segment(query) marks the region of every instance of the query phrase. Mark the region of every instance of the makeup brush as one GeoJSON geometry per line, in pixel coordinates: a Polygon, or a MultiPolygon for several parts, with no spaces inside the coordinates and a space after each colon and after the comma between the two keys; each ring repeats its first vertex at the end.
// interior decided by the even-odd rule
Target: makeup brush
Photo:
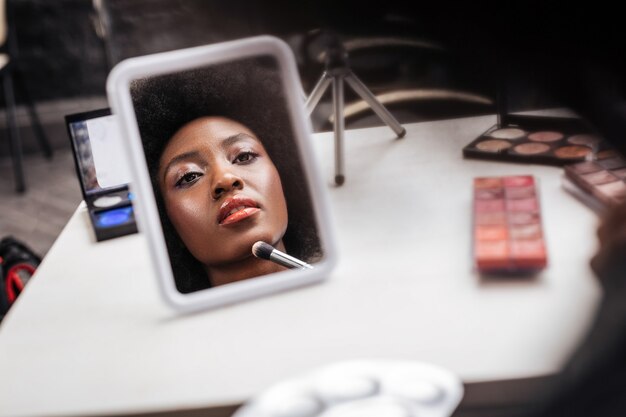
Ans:
{"type": "Polygon", "coordinates": [[[257,241],[252,247],[252,252],[254,256],[258,258],[272,261],[287,268],[306,269],[313,269],[313,266],[276,249],[272,246],[262,241],[257,241]]]}

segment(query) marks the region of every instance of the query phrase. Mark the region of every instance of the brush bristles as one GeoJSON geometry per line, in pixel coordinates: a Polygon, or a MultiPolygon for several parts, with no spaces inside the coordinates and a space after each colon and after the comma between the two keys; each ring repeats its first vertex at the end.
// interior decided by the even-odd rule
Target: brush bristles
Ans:
{"type": "Polygon", "coordinates": [[[255,257],[267,260],[269,260],[271,254],[274,249],[272,246],[264,242],[260,241],[257,241],[252,247],[252,252],[255,257]]]}

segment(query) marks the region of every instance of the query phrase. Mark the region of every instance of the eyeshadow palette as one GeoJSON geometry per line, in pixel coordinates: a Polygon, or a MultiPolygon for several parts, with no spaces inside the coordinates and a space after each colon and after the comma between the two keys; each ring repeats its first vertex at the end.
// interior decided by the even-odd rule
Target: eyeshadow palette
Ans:
{"type": "Polygon", "coordinates": [[[597,153],[609,148],[601,137],[593,133],[581,119],[508,115],[506,124],[501,127],[497,125],[492,127],[464,148],[463,153],[464,157],[496,160],[544,164],[560,166],[571,163],[595,159],[597,153]]]}
{"type": "Polygon", "coordinates": [[[539,200],[533,176],[507,176],[503,177],[482,177],[474,179],[473,235],[474,255],[477,270],[482,273],[533,273],[545,268],[547,264],[547,256],[542,227],[539,200]]]}
{"type": "Polygon", "coordinates": [[[77,113],[65,116],[68,133],[74,154],[75,165],[83,196],[97,242],[138,232],[132,203],[133,197],[129,190],[130,174],[127,165],[120,161],[120,155],[125,151],[120,147],[123,143],[116,116],[112,115],[109,108],[77,113]]]}
{"type": "Polygon", "coordinates": [[[626,200],[626,160],[614,151],[612,152],[605,152],[599,155],[596,161],[584,162],[565,166],[565,178],[569,180],[569,184],[564,184],[566,189],[574,194],[595,208],[601,208],[616,205],[626,200]],[[572,184],[576,187],[572,189],[572,184]]]}

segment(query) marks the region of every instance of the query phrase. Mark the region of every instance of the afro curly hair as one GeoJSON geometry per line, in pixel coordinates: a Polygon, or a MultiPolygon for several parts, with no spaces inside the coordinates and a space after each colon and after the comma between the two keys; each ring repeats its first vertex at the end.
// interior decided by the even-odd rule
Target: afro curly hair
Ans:
{"type": "Polygon", "coordinates": [[[221,116],[235,120],[250,128],[262,142],[280,175],[287,204],[289,221],[283,241],[289,254],[312,263],[320,259],[322,254],[311,197],[305,178],[297,147],[293,139],[293,131],[277,63],[270,57],[251,58],[174,73],[135,80],[131,86],[131,94],[146,160],[149,169],[161,222],[177,288],[182,294],[211,287],[210,281],[201,263],[194,258],[181,240],[166,213],[157,178],[160,157],[170,139],[182,126],[198,118],[208,116],[221,116]]]}

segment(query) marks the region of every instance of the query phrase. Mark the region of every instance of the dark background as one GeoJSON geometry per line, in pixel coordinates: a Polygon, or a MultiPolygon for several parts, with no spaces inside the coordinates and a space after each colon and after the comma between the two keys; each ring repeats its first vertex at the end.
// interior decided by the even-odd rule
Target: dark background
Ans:
{"type": "MultiPolygon", "coordinates": [[[[19,67],[29,88],[29,92],[35,101],[43,101],[64,98],[99,95],[105,95],[104,85],[108,70],[106,66],[104,48],[94,29],[93,20],[94,15],[91,0],[14,0],[12,4],[19,51],[19,67]]],[[[17,96],[18,102],[23,102],[23,97],[17,96]]]]}
{"type": "MultiPolygon", "coordinates": [[[[129,57],[263,34],[273,34],[288,42],[296,55],[305,92],[309,93],[324,67],[315,57],[324,48],[315,32],[320,29],[333,29],[345,41],[392,37],[422,43],[422,46],[402,46],[392,43],[351,51],[350,63],[354,71],[375,94],[404,89],[436,89],[473,94],[493,104],[450,99],[427,99],[388,105],[401,122],[408,122],[493,113],[498,92],[505,84],[509,110],[514,111],[562,106],[571,107],[587,116],[610,138],[618,138],[623,130],[603,127],[614,124],[615,117],[603,115],[606,108],[612,108],[624,95],[625,30],[615,6],[607,6],[599,2],[567,5],[535,1],[516,2],[386,1],[372,3],[328,0],[296,2],[291,1],[121,0],[107,0],[94,3],[90,0],[12,0],[19,49],[18,65],[33,99],[39,103],[61,100],[79,100],[84,97],[105,97],[106,76],[113,65],[129,57]]],[[[316,130],[331,129],[326,119],[330,110],[323,103],[313,119],[316,130]]],[[[364,121],[348,120],[348,127],[380,124],[376,117],[364,121]]],[[[358,98],[347,89],[346,102],[358,98]]],[[[61,121],[63,114],[50,116],[61,121]]],[[[19,90],[17,102],[24,103],[19,90]]]]}
{"type": "MultiPolygon", "coordinates": [[[[623,56],[623,28],[616,10],[588,4],[568,7],[552,5],[548,2],[409,2],[387,1],[366,5],[361,2],[314,1],[304,2],[277,1],[253,2],[234,0],[223,2],[196,0],[104,0],[103,12],[99,14],[108,30],[106,41],[96,34],[98,16],[90,0],[14,0],[15,21],[20,49],[20,63],[35,100],[40,100],[104,94],[104,84],[109,66],[127,57],[267,33],[276,34],[291,43],[301,64],[312,63],[302,47],[307,31],[330,26],[345,38],[381,36],[394,36],[435,42],[443,46],[443,51],[414,48],[373,48],[352,59],[364,77],[380,83],[396,81],[402,76],[418,85],[431,83],[488,93],[493,86],[491,80],[507,63],[513,64],[512,75],[524,74],[525,82],[520,81],[519,88],[529,91],[520,107],[542,105],[541,96],[534,84],[559,64],[565,76],[579,66],[593,63],[615,65],[623,56]]],[[[303,68],[304,75],[317,75],[316,68],[303,68]]]]}
{"type": "MultiPolygon", "coordinates": [[[[386,1],[369,4],[353,1],[250,1],[232,0],[225,2],[198,0],[103,0],[103,12],[99,14],[108,30],[109,63],[103,47],[103,43],[96,33],[97,15],[90,0],[13,0],[22,67],[33,84],[33,96],[38,100],[89,94],[104,94],[103,85],[109,65],[127,57],[267,33],[274,34],[297,44],[299,38],[314,28],[331,27],[346,37],[395,35],[438,42],[445,47],[447,64],[468,65],[468,69],[490,71],[505,60],[543,72],[542,64],[534,60],[546,60],[545,64],[587,64],[591,62],[614,65],[624,57],[624,25],[615,6],[607,7],[598,2],[564,6],[546,2],[415,2],[386,1]]],[[[458,79],[449,81],[482,83],[479,74],[471,74],[459,67],[453,70],[458,79]]],[[[412,59],[412,53],[406,50],[401,52],[405,59],[412,59]]],[[[422,61],[429,61],[441,58],[426,55],[422,61]]],[[[564,74],[576,69],[563,66],[564,74]]],[[[413,50],[417,55],[425,51],[413,50]]]]}

